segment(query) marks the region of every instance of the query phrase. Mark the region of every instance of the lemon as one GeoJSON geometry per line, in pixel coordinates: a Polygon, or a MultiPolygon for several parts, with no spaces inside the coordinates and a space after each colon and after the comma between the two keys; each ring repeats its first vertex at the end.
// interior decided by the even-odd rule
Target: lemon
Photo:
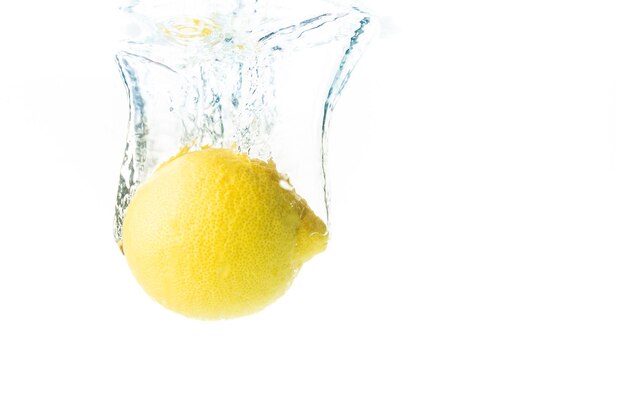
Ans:
{"type": "Polygon", "coordinates": [[[304,262],[325,249],[328,235],[326,225],[293,190],[285,177],[277,171],[274,163],[253,159],[228,149],[206,148],[193,152],[184,151],[163,165],[139,188],[128,206],[123,226],[122,247],[131,271],[146,292],[165,307],[190,317],[209,319],[236,317],[258,311],[274,301],[285,292],[304,262]]]}

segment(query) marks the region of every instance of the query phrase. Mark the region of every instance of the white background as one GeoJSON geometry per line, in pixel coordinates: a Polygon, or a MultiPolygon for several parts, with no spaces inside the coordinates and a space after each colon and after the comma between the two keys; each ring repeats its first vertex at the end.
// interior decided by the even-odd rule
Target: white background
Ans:
{"type": "Polygon", "coordinates": [[[201,322],[173,314],[151,301],[134,281],[111,236],[112,212],[126,126],[126,96],[113,60],[114,5],[104,1],[8,2],[0,14],[0,142],[0,210],[4,246],[0,260],[0,417],[626,417],[626,12],[619,1],[369,1],[370,6],[384,18],[383,35],[371,47],[355,71],[335,114],[332,141],[333,241],[327,252],[307,264],[285,297],[259,314],[232,321],[201,322]]]}

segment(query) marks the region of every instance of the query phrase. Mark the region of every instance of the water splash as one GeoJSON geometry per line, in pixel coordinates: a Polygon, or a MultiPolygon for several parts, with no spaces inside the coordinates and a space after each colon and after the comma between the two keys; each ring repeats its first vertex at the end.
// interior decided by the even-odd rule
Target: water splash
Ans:
{"type": "Polygon", "coordinates": [[[327,2],[312,2],[319,6],[308,16],[293,12],[278,1],[276,8],[254,1],[238,1],[234,6],[224,2],[203,2],[205,9],[192,10],[193,15],[180,13],[191,9],[181,6],[198,2],[145,2],[133,0],[121,9],[128,21],[126,38],[116,58],[129,98],[129,128],[117,195],[114,232],[116,240],[120,241],[125,211],[138,186],[149,177],[156,168],[184,147],[194,150],[204,146],[236,148],[254,158],[273,159],[282,167],[303,196],[327,215],[329,201],[326,160],[330,117],[336,101],[361,53],[366,26],[370,24],[370,15],[358,9],[339,7],[327,2]],[[306,61],[313,68],[316,80],[307,75],[298,83],[282,83],[283,79],[297,77],[302,73],[293,57],[311,55],[315,49],[331,55],[306,61]],[[296,151],[283,152],[280,137],[307,138],[318,144],[289,145],[296,151]],[[299,95],[290,90],[307,87],[312,82],[320,87],[299,95]],[[299,148],[315,150],[315,155],[293,156],[299,148]]]}

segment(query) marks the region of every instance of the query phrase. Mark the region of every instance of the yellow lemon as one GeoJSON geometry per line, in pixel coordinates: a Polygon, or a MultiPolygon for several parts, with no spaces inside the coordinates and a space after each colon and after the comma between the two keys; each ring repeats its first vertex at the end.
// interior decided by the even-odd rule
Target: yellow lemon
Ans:
{"type": "Polygon", "coordinates": [[[286,290],[304,262],[325,249],[328,235],[325,224],[289,186],[286,178],[277,172],[274,163],[254,159],[227,149],[206,148],[199,151],[183,152],[160,167],[137,191],[129,205],[124,219],[122,246],[132,273],[147,293],[167,308],[191,317],[207,319],[235,317],[258,311],[280,297],[286,290]]]}

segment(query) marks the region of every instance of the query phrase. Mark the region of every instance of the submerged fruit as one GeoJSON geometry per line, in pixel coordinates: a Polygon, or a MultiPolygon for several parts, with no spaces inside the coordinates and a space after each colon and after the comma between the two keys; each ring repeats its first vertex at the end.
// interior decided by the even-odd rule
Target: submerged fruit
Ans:
{"type": "Polygon", "coordinates": [[[286,179],[278,173],[273,163],[254,159],[227,149],[206,148],[199,151],[182,153],[163,165],[140,187],[128,206],[123,226],[123,249],[131,270],[146,292],[169,309],[196,318],[224,318],[245,315],[262,309],[283,294],[304,262],[325,249],[327,241],[326,225],[290,187],[284,188],[286,179]]]}

